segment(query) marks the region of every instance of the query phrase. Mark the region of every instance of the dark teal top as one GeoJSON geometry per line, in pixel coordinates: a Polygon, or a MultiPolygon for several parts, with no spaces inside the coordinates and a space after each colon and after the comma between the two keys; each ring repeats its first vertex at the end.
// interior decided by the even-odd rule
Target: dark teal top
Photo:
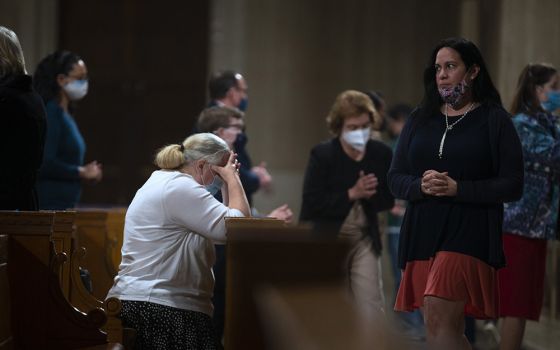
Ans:
{"type": "Polygon", "coordinates": [[[72,116],[61,108],[56,101],[52,100],[46,104],[47,120],[47,130],[43,161],[40,171],[38,185],[39,205],[40,209],[54,209],[61,210],[75,207],[79,200],[81,191],[81,184],[78,167],[83,165],[84,157],[86,148],[84,140],[72,116]]]}

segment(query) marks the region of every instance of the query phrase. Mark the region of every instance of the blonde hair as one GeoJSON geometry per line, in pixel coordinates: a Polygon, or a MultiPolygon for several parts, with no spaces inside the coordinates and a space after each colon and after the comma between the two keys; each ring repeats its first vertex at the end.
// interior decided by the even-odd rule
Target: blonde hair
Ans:
{"type": "Polygon", "coordinates": [[[25,63],[22,49],[16,34],[11,30],[0,25],[0,81],[10,76],[22,74],[26,74],[25,63]]]}
{"type": "Polygon", "coordinates": [[[338,136],[340,135],[344,121],[346,118],[359,116],[364,113],[368,114],[373,125],[372,127],[377,130],[381,125],[382,121],[381,117],[375,108],[371,99],[364,93],[353,90],[346,90],[338,95],[326,119],[327,125],[329,130],[333,135],[338,136]]]}
{"type": "Polygon", "coordinates": [[[211,133],[200,133],[189,136],[182,144],[174,144],[165,146],[159,150],[155,158],[155,163],[159,168],[168,170],[177,169],[192,162],[203,159],[207,161],[211,164],[217,165],[221,162],[225,154],[230,152],[228,145],[219,137],[211,133]]]}

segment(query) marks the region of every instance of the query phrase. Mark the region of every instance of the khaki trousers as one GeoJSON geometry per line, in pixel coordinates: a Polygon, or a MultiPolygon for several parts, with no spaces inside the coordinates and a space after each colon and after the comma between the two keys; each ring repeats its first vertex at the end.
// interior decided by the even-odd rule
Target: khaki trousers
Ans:
{"type": "Polygon", "coordinates": [[[350,253],[348,262],[349,282],[350,291],[357,306],[363,316],[372,320],[383,314],[385,301],[382,287],[381,264],[381,259],[373,251],[370,238],[364,238],[357,241],[353,246],[350,253]]]}
{"type": "Polygon", "coordinates": [[[355,202],[353,206],[341,228],[339,238],[350,242],[352,246],[348,259],[348,265],[349,289],[355,303],[360,313],[365,317],[369,319],[373,319],[383,313],[384,305],[385,301],[382,289],[381,266],[381,262],[380,257],[376,256],[373,250],[371,240],[368,236],[364,236],[364,232],[367,228],[367,219],[359,202],[355,202]]]}

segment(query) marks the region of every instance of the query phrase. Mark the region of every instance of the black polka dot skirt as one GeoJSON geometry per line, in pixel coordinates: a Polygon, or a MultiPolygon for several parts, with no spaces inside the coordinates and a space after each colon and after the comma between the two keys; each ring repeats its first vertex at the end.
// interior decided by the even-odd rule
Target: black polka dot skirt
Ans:
{"type": "Polygon", "coordinates": [[[134,350],[193,350],[197,349],[206,350],[224,349],[216,335],[215,329],[210,316],[200,312],[185,310],[149,302],[133,301],[122,300],[121,318],[123,323],[123,327],[136,329],[136,336],[134,344],[134,350]]]}

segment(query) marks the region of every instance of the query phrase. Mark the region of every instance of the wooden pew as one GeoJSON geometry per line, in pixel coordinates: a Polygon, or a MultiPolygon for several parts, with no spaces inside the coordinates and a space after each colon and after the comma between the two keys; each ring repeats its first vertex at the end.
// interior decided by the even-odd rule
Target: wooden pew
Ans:
{"type": "Polygon", "coordinates": [[[7,267],[8,255],[8,235],[0,235],[0,311],[0,349],[13,349],[13,340],[11,328],[11,308],[9,288],[7,267]]]}
{"type": "MultiPolygon", "coordinates": [[[[54,213],[54,217],[51,238],[56,253],[64,253],[67,259],[71,257],[74,249],[73,244],[73,233],[74,231],[73,224],[75,217],[75,212],[71,211],[58,211],[54,213]]],[[[60,283],[63,295],[70,301],[71,277],[71,271],[69,263],[61,264],[59,273],[60,283]]]]}
{"type": "Polygon", "coordinates": [[[55,253],[64,253],[65,257],[64,263],[60,264],[59,276],[61,288],[64,296],[70,303],[74,307],[80,311],[87,314],[91,311],[100,308],[104,309],[104,298],[97,298],[88,291],[84,285],[81,278],[80,271],[87,249],[79,244],[77,240],[75,222],[77,215],[77,211],[56,211],[54,214],[54,219],[51,238],[54,244],[55,253]]]}
{"type": "Polygon", "coordinates": [[[77,244],[80,248],[77,258],[78,259],[72,262],[90,271],[93,289],[92,294],[96,298],[102,301],[113,284],[113,280],[118,271],[118,269],[121,259],[121,250],[123,239],[124,224],[126,208],[113,208],[109,209],[77,209],[75,224],[77,244]],[[82,246],[86,250],[81,250],[82,246]]]}
{"type": "Polygon", "coordinates": [[[262,287],[255,295],[259,313],[266,337],[266,343],[265,348],[270,350],[341,349],[364,350],[375,349],[379,350],[408,349],[416,349],[418,344],[410,344],[403,340],[396,330],[386,319],[381,317],[374,320],[366,319],[358,311],[353,303],[345,286],[329,285],[316,285],[314,286],[290,286],[262,287]]]}
{"type": "Polygon", "coordinates": [[[114,343],[122,341],[122,330],[119,320],[115,317],[120,311],[120,301],[111,298],[104,304],[104,308],[97,308],[87,313],[82,313],[69,304],[63,293],[63,287],[69,283],[61,278],[61,271],[65,271],[63,265],[68,259],[66,252],[56,252],[55,245],[59,244],[59,250],[63,250],[69,225],[73,223],[74,213],[62,212],[0,212],[0,235],[2,235],[0,253],[7,257],[0,267],[0,302],[3,310],[7,310],[0,319],[0,349],[76,349],[97,346],[104,348],[114,348],[117,344],[108,344],[107,339],[114,343]],[[106,322],[109,335],[99,330],[106,322]],[[5,324],[7,320],[6,314],[9,315],[9,325],[5,324]]]}
{"type": "Polygon", "coordinates": [[[341,287],[345,284],[345,263],[349,248],[348,244],[334,239],[324,239],[314,236],[309,229],[298,227],[287,227],[277,221],[253,219],[226,219],[228,242],[227,240],[226,305],[225,348],[229,350],[242,349],[266,349],[263,323],[259,319],[254,297],[262,287],[299,287],[325,285],[341,287]]]}

